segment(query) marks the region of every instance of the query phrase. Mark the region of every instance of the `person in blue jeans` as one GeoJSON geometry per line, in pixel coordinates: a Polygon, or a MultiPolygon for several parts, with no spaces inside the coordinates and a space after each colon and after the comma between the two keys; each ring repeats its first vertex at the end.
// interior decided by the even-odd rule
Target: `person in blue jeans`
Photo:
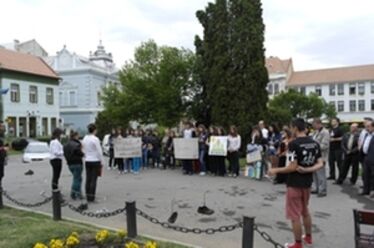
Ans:
{"type": "Polygon", "coordinates": [[[82,146],[79,140],[79,134],[73,130],[70,134],[70,139],[64,147],[64,155],[68,165],[68,167],[72,174],[73,178],[71,189],[71,193],[70,195],[73,200],[82,199],[81,187],[82,181],[82,177],[83,163],[82,159],[84,155],[82,151],[82,146]]]}
{"type": "Polygon", "coordinates": [[[199,153],[200,171],[200,175],[202,176],[206,175],[206,163],[207,147],[206,142],[207,144],[208,135],[207,131],[204,125],[202,124],[201,123],[198,127],[199,141],[199,153]]]}

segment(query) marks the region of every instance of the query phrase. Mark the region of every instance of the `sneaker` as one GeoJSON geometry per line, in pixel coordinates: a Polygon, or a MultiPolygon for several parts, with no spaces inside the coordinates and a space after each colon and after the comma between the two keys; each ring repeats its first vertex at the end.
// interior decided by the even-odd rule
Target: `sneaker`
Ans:
{"type": "Polygon", "coordinates": [[[200,176],[205,176],[207,174],[204,172],[200,172],[200,176]]]}
{"type": "Polygon", "coordinates": [[[294,243],[292,244],[286,243],[284,247],[287,248],[303,248],[303,247],[302,243],[294,243]]]}
{"type": "Polygon", "coordinates": [[[312,237],[311,236],[303,235],[302,237],[304,244],[308,245],[306,246],[311,246],[313,244],[312,239],[312,237]]]}

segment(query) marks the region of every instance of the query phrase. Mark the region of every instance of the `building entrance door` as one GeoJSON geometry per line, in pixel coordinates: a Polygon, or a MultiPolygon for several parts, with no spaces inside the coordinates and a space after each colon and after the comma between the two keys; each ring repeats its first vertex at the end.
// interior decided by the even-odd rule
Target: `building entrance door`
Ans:
{"type": "Polygon", "coordinates": [[[30,129],[29,137],[34,138],[36,137],[36,117],[30,117],[29,120],[29,131],[30,129]]]}

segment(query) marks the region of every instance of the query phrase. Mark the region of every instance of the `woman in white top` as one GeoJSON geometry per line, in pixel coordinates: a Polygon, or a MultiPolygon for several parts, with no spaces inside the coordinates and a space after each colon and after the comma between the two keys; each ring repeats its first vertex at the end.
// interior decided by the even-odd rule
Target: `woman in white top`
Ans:
{"type": "Polygon", "coordinates": [[[58,184],[61,173],[62,167],[63,151],[63,147],[60,141],[62,130],[58,128],[57,128],[53,131],[52,136],[52,138],[50,144],[50,163],[52,167],[52,187],[53,191],[58,189],[58,184]]]}
{"type": "Polygon", "coordinates": [[[241,136],[238,134],[237,129],[234,125],[230,127],[230,132],[228,136],[228,158],[230,165],[230,172],[233,176],[234,177],[238,177],[239,175],[239,167],[240,169],[239,160],[239,152],[241,145],[241,136]]]}
{"type": "Polygon", "coordinates": [[[100,144],[100,140],[96,136],[96,127],[93,123],[88,126],[88,134],[84,138],[82,142],[83,150],[85,156],[86,178],[86,183],[85,187],[87,200],[89,202],[94,202],[95,198],[97,179],[101,172],[103,161],[103,156],[102,149],[100,144]]]}

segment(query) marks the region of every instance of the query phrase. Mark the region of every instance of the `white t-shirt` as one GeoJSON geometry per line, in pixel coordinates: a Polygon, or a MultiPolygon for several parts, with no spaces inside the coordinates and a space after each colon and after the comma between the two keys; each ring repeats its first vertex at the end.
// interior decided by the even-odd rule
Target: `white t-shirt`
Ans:
{"type": "Polygon", "coordinates": [[[269,137],[269,131],[265,128],[261,129],[261,130],[263,138],[268,139],[269,137]]]}
{"type": "Polygon", "coordinates": [[[51,160],[56,159],[62,159],[63,157],[63,147],[59,140],[57,139],[53,139],[50,143],[50,148],[49,146],[50,154],[50,158],[51,160]]]}
{"type": "Polygon", "coordinates": [[[193,138],[193,129],[185,129],[183,132],[183,138],[193,138]]]}
{"type": "Polygon", "coordinates": [[[88,162],[103,162],[103,154],[99,139],[94,135],[93,134],[89,134],[85,136],[82,142],[83,151],[85,155],[85,161],[88,162]]]}

